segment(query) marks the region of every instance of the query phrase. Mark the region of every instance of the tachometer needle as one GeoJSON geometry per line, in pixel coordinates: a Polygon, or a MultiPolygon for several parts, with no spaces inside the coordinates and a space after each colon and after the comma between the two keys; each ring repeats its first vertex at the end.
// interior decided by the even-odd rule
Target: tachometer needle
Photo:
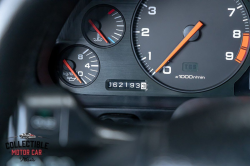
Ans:
{"type": "Polygon", "coordinates": [[[169,60],[173,58],[176,53],[186,44],[189,40],[203,25],[203,24],[200,20],[188,34],[179,44],[170,54],[164,61],[155,71],[153,74],[153,75],[157,73],[169,60]]]}
{"type": "Polygon", "coordinates": [[[91,19],[88,21],[95,30],[103,39],[106,43],[109,43],[107,39],[105,37],[100,31],[99,29],[98,31],[98,29],[92,21],[91,19]]]}
{"type": "Polygon", "coordinates": [[[82,82],[78,76],[71,67],[65,59],[64,58],[63,62],[70,71],[76,78],[81,84],[82,82]]]}

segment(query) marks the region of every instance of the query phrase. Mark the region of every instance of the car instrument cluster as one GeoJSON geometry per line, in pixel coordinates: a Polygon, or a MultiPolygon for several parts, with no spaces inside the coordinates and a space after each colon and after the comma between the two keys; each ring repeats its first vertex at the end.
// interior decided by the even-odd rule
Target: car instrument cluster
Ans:
{"type": "Polygon", "coordinates": [[[229,96],[244,94],[250,95],[249,72],[250,60],[249,56],[250,34],[250,22],[249,18],[250,2],[246,0],[211,0],[207,1],[195,0],[188,1],[184,0],[125,0],[115,1],[95,0],[86,5],[80,3],[76,10],[69,18],[58,37],[56,46],[50,59],[50,72],[54,82],[76,94],[115,95],[149,96],[192,97],[229,96]],[[85,6],[80,11],[81,5],[85,6]]]}

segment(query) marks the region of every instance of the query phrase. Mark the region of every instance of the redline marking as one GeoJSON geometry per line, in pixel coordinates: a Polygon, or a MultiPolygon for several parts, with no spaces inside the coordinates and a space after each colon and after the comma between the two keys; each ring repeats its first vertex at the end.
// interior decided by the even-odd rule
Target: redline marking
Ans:
{"type": "Polygon", "coordinates": [[[113,13],[115,10],[116,9],[112,9],[112,10],[108,12],[109,15],[113,13]]]}
{"type": "Polygon", "coordinates": [[[243,33],[242,44],[240,48],[240,50],[235,60],[236,62],[240,63],[245,59],[247,52],[248,46],[249,48],[250,40],[250,34],[248,33],[243,33]]]}

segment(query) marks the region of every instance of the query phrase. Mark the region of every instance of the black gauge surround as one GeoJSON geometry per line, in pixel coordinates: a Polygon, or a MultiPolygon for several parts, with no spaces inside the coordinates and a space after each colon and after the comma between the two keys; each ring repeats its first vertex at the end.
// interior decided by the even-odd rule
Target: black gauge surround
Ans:
{"type": "Polygon", "coordinates": [[[141,0],[137,7],[136,11],[133,17],[131,28],[131,34],[132,46],[137,60],[142,68],[154,81],[167,88],[182,92],[202,92],[216,87],[224,83],[235,75],[240,69],[249,53],[249,45],[250,41],[249,34],[249,14],[244,4],[241,0],[213,0],[207,1],[193,0],[189,1],[181,0],[168,0],[164,1],[160,0],[141,0]],[[159,72],[155,72],[156,70],[169,55],[191,30],[195,25],[200,20],[204,25],[195,34],[175,55],[159,72]]]}
{"type": "Polygon", "coordinates": [[[93,45],[97,47],[105,48],[114,46],[119,43],[122,39],[125,33],[126,29],[126,25],[125,20],[122,14],[119,10],[112,6],[102,4],[104,5],[99,5],[95,6],[88,11],[85,15],[82,22],[82,32],[87,41],[93,45]],[[98,33],[96,29],[94,29],[93,24],[97,28],[99,32],[98,33]],[[91,24],[89,21],[92,21],[92,26],[91,24]]]}
{"type": "Polygon", "coordinates": [[[93,50],[86,46],[80,45],[74,45],[68,47],[64,49],[60,55],[59,61],[57,67],[57,72],[60,79],[62,81],[67,85],[71,87],[78,88],[82,88],[88,86],[94,82],[98,76],[100,71],[100,64],[99,59],[97,55],[93,50]],[[74,75],[67,67],[64,63],[65,59],[77,76],[78,76],[82,83],[80,83],[74,75]]]}

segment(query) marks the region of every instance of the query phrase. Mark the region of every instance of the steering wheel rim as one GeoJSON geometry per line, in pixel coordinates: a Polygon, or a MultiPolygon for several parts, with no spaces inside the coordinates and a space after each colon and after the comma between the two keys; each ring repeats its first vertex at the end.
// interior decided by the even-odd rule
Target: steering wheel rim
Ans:
{"type": "Polygon", "coordinates": [[[0,131],[4,131],[7,127],[8,118],[13,112],[16,107],[17,109],[17,99],[22,90],[26,87],[39,85],[36,76],[36,69],[37,59],[41,52],[45,50],[47,54],[50,54],[55,43],[57,37],[62,27],[73,9],[79,0],[42,1],[33,1],[25,0],[16,2],[15,0],[3,0],[0,4],[1,13],[0,19],[5,21],[1,22],[0,33],[0,87],[0,102],[1,100],[0,109],[0,120],[2,124],[0,126],[0,131]],[[8,18],[8,20],[4,19],[8,18]]]}

